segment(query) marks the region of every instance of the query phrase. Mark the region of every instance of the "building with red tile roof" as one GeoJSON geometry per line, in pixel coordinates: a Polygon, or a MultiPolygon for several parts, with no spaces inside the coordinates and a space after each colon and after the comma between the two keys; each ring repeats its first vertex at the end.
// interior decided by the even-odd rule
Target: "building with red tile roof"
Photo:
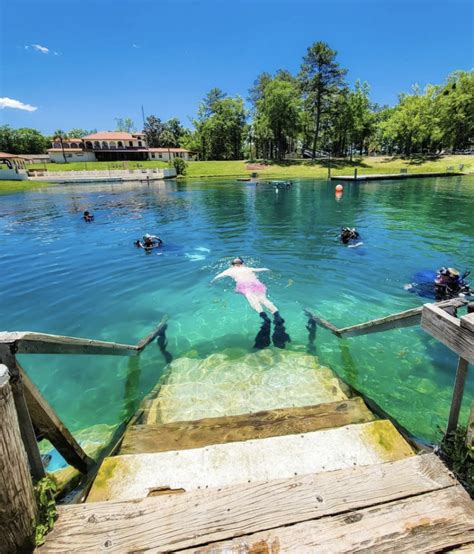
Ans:
{"type": "Polygon", "coordinates": [[[64,163],[68,161],[134,161],[157,160],[167,161],[179,157],[189,161],[192,155],[191,151],[181,148],[148,148],[145,133],[132,133],[117,131],[101,131],[83,137],[79,139],[61,139],[55,138],[52,144],[52,148],[47,151],[52,161],[58,163],[64,163]]]}

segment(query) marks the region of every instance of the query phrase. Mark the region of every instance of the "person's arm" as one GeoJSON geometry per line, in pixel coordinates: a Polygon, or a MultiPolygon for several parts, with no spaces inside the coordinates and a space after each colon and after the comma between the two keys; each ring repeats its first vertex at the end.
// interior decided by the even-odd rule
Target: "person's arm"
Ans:
{"type": "Polygon", "coordinates": [[[222,272],[214,277],[211,281],[211,283],[215,282],[215,281],[224,277],[230,276],[229,275],[228,270],[226,270],[222,272]]]}

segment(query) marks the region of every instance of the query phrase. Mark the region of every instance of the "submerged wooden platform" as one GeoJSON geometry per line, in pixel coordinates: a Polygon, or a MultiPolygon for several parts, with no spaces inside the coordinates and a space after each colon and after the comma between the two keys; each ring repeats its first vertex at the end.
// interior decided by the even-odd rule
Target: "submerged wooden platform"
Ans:
{"type": "Polygon", "coordinates": [[[465,174],[461,172],[437,172],[435,173],[401,173],[389,174],[345,175],[331,176],[330,180],[347,181],[357,181],[390,180],[400,180],[415,178],[443,177],[461,176],[465,174]]]}
{"type": "Polygon", "coordinates": [[[418,454],[389,420],[379,419],[329,368],[321,367],[315,358],[304,353],[268,351],[238,357],[221,354],[201,360],[184,358],[173,361],[165,381],[155,388],[126,433],[117,456],[105,458],[85,504],[60,507],[58,520],[41,551],[48,552],[170,552],[179,551],[192,552],[274,554],[282,552],[443,552],[461,548],[474,551],[474,505],[462,487],[434,454],[418,454]]]}

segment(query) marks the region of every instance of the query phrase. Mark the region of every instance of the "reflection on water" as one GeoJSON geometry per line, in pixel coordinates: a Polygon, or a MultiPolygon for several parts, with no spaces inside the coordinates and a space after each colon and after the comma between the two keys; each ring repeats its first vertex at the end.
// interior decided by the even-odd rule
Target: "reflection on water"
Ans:
{"type": "MultiPolygon", "coordinates": [[[[135,343],[154,327],[165,313],[169,314],[168,348],[175,358],[185,354],[201,357],[227,349],[251,351],[261,320],[247,306],[242,296],[233,293],[234,283],[224,280],[210,286],[212,277],[227,266],[230,259],[240,254],[248,263],[270,268],[273,272],[263,275],[271,298],[280,309],[292,338],[291,349],[307,349],[308,335],[303,309],[308,307],[341,327],[419,305],[424,301],[402,289],[415,272],[445,265],[474,269],[472,215],[474,208],[474,178],[472,177],[346,184],[342,199],[335,199],[333,182],[304,180],[276,194],[274,188],[227,181],[133,184],[66,185],[6,196],[0,198],[1,329],[31,330],[135,343]],[[356,249],[343,248],[335,238],[342,225],[357,226],[365,245],[356,249]],[[148,232],[162,236],[166,247],[148,254],[133,247],[133,241],[148,232]],[[95,214],[95,222],[86,226],[80,217],[86,208],[95,214]]],[[[341,341],[323,330],[317,332],[316,354],[358,389],[369,395],[411,431],[425,438],[434,438],[437,426],[446,423],[456,364],[455,356],[419,329],[405,329],[341,341]]],[[[150,390],[164,370],[165,361],[155,343],[138,359],[76,356],[23,356],[21,361],[55,409],[74,431],[98,424],[113,424],[135,409],[141,398],[150,390]]],[[[472,382],[468,384],[466,403],[474,396],[472,382]]]]}

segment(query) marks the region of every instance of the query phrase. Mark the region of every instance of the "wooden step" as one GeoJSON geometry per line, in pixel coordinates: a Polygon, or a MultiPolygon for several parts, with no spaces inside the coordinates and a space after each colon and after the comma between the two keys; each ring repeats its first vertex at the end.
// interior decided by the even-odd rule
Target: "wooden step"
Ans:
{"type": "Polygon", "coordinates": [[[235,416],[221,417],[164,424],[134,425],[127,429],[120,450],[120,454],[134,454],[198,448],[213,444],[219,444],[277,436],[302,433],[372,421],[375,417],[359,396],[337,402],[320,404],[313,406],[279,409],[235,416]]]}
{"type": "Polygon", "coordinates": [[[195,490],[201,488],[221,487],[259,480],[287,478],[296,475],[316,473],[401,459],[413,455],[413,451],[389,421],[380,420],[371,422],[312,432],[222,444],[215,444],[202,448],[146,454],[124,455],[104,459],[87,501],[116,500],[131,500],[143,498],[156,491],[167,490],[195,490]]]}
{"type": "Polygon", "coordinates": [[[166,423],[201,419],[210,417],[231,416],[279,408],[287,408],[339,401],[348,398],[340,386],[339,381],[334,376],[330,378],[318,376],[315,372],[311,372],[311,377],[302,382],[295,378],[291,384],[271,387],[265,382],[258,385],[247,383],[193,383],[162,386],[156,399],[149,405],[146,423],[166,423]]]}
{"type": "Polygon", "coordinates": [[[381,505],[321,519],[273,529],[227,541],[215,542],[204,547],[180,550],[187,553],[238,554],[245,552],[272,552],[275,547],[277,552],[294,552],[300,554],[318,552],[345,553],[364,552],[388,552],[404,553],[445,551],[445,549],[474,539],[474,510],[473,503],[462,486],[458,486],[381,505]]]}
{"type": "Polygon", "coordinates": [[[439,459],[433,454],[408,457],[401,461],[265,482],[246,483],[238,486],[201,490],[168,496],[153,497],[134,502],[105,502],[60,506],[58,519],[40,552],[96,552],[107,550],[115,552],[174,551],[189,548],[223,552],[223,544],[239,552],[335,552],[348,551],[405,552],[434,551],[440,548],[456,547],[473,540],[472,534],[473,524],[472,503],[439,459]],[[312,542],[310,550],[307,544],[308,536],[312,542]]]}

